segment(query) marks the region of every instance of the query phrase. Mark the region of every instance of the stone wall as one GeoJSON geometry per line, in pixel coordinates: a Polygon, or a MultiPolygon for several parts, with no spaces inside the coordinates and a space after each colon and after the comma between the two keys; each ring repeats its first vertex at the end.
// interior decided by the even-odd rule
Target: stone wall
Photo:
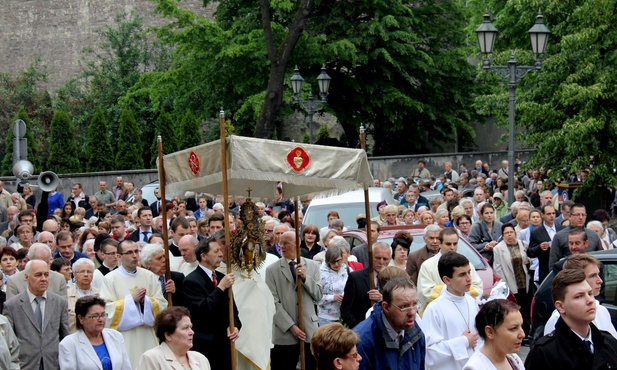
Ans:
{"type": "MultiPolygon", "coordinates": [[[[87,47],[93,47],[101,41],[95,31],[107,25],[113,25],[115,17],[118,13],[134,13],[145,17],[146,25],[162,24],[164,20],[159,16],[153,15],[154,3],[150,0],[3,0],[0,15],[0,71],[14,73],[23,69],[39,56],[49,75],[48,86],[50,92],[63,85],[66,80],[77,75],[80,71],[79,62],[82,56],[81,51],[87,47]]],[[[211,18],[216,5],[211,4],[204,9],[202,0],[182,0],[181,6],[211,18]]]]}

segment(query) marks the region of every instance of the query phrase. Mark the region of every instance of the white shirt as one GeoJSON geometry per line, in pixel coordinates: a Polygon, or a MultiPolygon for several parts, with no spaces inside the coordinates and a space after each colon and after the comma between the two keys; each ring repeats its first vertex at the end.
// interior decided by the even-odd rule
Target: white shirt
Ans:
{"type": "MultiPolygon", "coordinates": [[[[34,314],[36,311],[37,304],[35,299],[38,297],[31,293],[29,289],[27,289],[28,296],[30,301],[33,312],[34,314]]],[[[42,295],[43,299],[40,303],[40,307],[42,315],[42,322],[44,323],[46,300],[47,298],[46,293],[45,291],[42,295]]],[[[35,316],[36,318],[36,313],[35,316]]]]}
{"type": "MultiPolygon", "coordinates": [[[[596,318],[592,321],[597,328],[608,332],[617,339],[617,332],[614,327],[612,323],[610,314],[607,308],[603,306],[596,299],[596,318]]],[[[549,319],[545,325],[544,330],[544,335],[548,335],[555,330],[555,326],[560,316],[559,312],[555,309],[549,319]]]]}

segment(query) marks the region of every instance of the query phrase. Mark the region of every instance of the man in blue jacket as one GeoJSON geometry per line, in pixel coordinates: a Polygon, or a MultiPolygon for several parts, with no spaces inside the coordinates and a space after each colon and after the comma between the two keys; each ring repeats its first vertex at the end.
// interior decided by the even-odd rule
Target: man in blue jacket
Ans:
{"type": "Polygon", "coordinates": [[[364,370],[391,369],[408,370],[425,369],[426,344],[424,335],[415,320],[418,307],[418,301],[416,288],[408,278],[394,278],[387,283],[383,289],[383,301],[375,304],[370,317],[358,324],[354,329],[359,335],[361,339],[357,346],[358,352],[362,358],[359,369],[364,370]]]}

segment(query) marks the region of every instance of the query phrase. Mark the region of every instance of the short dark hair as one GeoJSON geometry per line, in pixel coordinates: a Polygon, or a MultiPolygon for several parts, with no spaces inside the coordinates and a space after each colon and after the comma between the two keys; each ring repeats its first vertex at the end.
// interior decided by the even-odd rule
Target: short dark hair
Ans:
{"type": "Polygon", "coordinates": [[[0,249],[0,259],[5,255],[14,257],[17,261],[17,251],[13,248],[9,246],[7,246],[0,249]]]}
{"type": "Polygon", "coordinates": [[[602,209],[598,209],[592,213],[592,220],[596,220],[601,222],[608,221],[610,220],[610,216],[606,210],[602,209]]]}
{"type": "Polygon", "coordinates": [[[34,219],[34,214],[32,211],[28,210],[22,210],[24,211],[20,211],[17,217],[17,219],[20,223],[21,222],[23,217],[25,216],[29,216],[33,217],[33,221],[34,219]]]}
{"type": "Polygon", "coordinates": [[[568,286],[582,282],[586,280],[585,274],[582,270],[574,269],[564,269],[559,272],[555,277],[552,283],[552,288],[551,290],[553,302],[560,301],[564,301],[566,293],[568,286]]]}
{"type": "Polygon", "coordinates": [[[111,223],[112,224],[116,223],[120,223],[124,224],[125,222],[124,218],[121,216],[117,214],[117,215],[112,216],[111,223]]]}
{"type": "Polygon", "coordinates": [[[135,242],[129,239],[123,239],[118,245],[117,252],[120,254],[124,253],[124,249],[126,246],[126,244],[131,244],[129,243],[136,244],[135,242]]]}
{"type": "Polygon", "coordinates": [[[118,248],[119,244],[118,241],[112,238],[105,238],[100,244],[100,249],[103,253],[107,253],[107,251],[106,247],[108,246],[112,246],[118,248]]]}
{"type": "Polygon", "coordinates": [[[495,299],[489,301],[482,305],[482,306],[475,318],[475,325],[479,335],[485,340],[487,339],[485,328],[488,326],[494,328],[498,327],[503,323],[505,316],[515,311],[519,311],[520,307],[516,304],[505,299],[495,299]]]}
{"type": "Polygon", "coordinates": [[[540,210],[543,216],[546,212],[546,208],[550,207],[551,209],[552,207],[554,211],[555,209],[555,207],[551,204],[545,204],[547,205],[542,205],[540,208],[540,210]]]}
{"type": "Polygon", "coordinates": [[[208,226],[210,226],[211,222],[214,221],[220,221],[224,222],[224,215],[220,213],[215,213],[211,215],[208,220],[208,226]]]}
{"type": "Polygon", "coordinates": [[[583,228],[573,228],[568,232],[568,236],[582,235],[582,239],[583,241],[587,241],[588,240],[588,236],[586,232],[583,228]]]}
{"type": "Polygon", "coordinates": [[[406,249],[408,253],[410,249],[413,242],[413,237],[409,232],[405,231],[398,231],[395,235],[391,244],[392,252],[392,258],[394,258],[395,251],[398,246],[400,246],[405,249],[406,249]]]}
{"type": "Polygon", "coordinates": [[[463,255],[456,252],[450,251],[440,257],[438,264],[438,270],[440,278],[446,277],[453,278],[454,269],[457,268],[467,266],[470,264],[468,259],[463,255]]]}
{"type": "Polygon", "coordinates": [[[61,256],[62,257],[55,258],[51,264],[50,266],[50,270],[53,271],[60,272],[63,266],[71,266],[71,262],[67,259],[61,256]]]}
{"type": "Polygon", "coordinates": [[[383,301],[389,304],[391,304],[393,300],[393,295],[395,291],[401,289],[410,288],[415,290],[416,287],[409,277],[396,277],[389,280],[382,289],[383,289],[382,294],[383,301]]]}
{"type": "Polygon", "coordinates": [[[175,232],[180,225],[182,228],[189,229],[190,227],[188,220],[187,221],[185,217],[180,216],[173,219],[170,226],[171,226],[171,230],[175,232]]]}
{"type": "Polygon", "coordinates": [[[462,219],[466,219],[470,222],[472,222],[472,221],[471,217],[466,214],[462,214],[464,215],[459,216],[455,221],[456,226],[459,226],[460,222],[462,219]]]}
{"type": "Polygon", "coordinates": [[[593,256],[585,253],[582,254],[570,255],[566,260],[563,265],[563,269],[575,269],[584,270],[589,264],[594,265],[600,268],[601,262],[593,256]]]}
{"type": "MultiPolygon", "coordinates": [[[[97,296],[93,295],[90,295],[79,298],[76,302],[75,305],[75,315],[85,317],[91,307],[97,305],[105,308],[105,301],[101,298],[97,296]]],[[[76,327],[81,330],[83,327],[78,317],[76,319],[76,327]]]]}
{"type": "Polygon", "coordinates": [[[190,312],[186,307],[180,306],[175,306],[167,308],[161,312],[159,314],[156,318],[155,323],[155,327],[156,335],[159,340],[159,344],[165,341],[165,335],[168,334],[170,335],[174,333],[177,328],[178,323],[182,320],[183,317],[187,317],[191,318],[190,312]]]}
{"type": "Polygon", "coordinates": [[[201,263],[202,259],[201,255],[203,254],[207,254],[210,250],[210,243],[215,242],[217,241],[214,237],[214,236],[210,236],[206,238],[201,240],[198,245],[195,249],[195,254],[197,258],[201,263]]]}
{"type": "Polygon", "coordinates": [[[152,212],[152,210],[150,208],[146,207],[142,207],[137,210],[137,216],[138,218],[141,217],[142,213],[146,211],[148,211],[152,212]]]}
{"type": "Polygon", "coordinates": [[[439,234],[439,238],[440,242],[443,242],[445,236],[453,235],[457,235],[458,238],[458,235],[457,230],[451,227],[446,227],[441,230],[439,234]]]}
{"type": "Polygon", "coordinates": [[[74,234],[69,231],[63,230],[65,231],[60,231],[56,236],[56,243],[57,243],[62,240],[66,240],[71,239],[69,240],[75,241],[74,234]]]}
{"type": "Polygon", "coordinates": [[[510,222],[502,224],[501,229],[502,236],[506,228],[511,228],[515,231],[516,230],[514,225],[511,223],[510,222]]]}

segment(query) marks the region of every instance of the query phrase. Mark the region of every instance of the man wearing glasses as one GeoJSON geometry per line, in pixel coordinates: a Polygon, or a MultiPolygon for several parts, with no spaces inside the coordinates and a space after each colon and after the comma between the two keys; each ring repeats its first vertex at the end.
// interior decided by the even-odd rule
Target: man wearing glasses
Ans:
{"type": "Polygon", "coordinates": [[[353,328],[359,335],[361,339],[357,346],[357,351],[361,358],[360,369],[366,370],[379,369],[425,369],[426,346],[424,334],[415,320],[418,309],[417,293],[415,287],[408,277],[392,278],[383,288],[383,301],[375,305],[373,311],[369,317],[353,328]]]}
{"type": "Polygon", "coordinates": [[[125,240],[118,244],[118,252],[121,256],[121,263],[119,267],[105,275],[101,290],[101,297],[107,301],[106,311],[109,316],[107,325],[113,329],[120,331],[124,338],[131,366],[137,368],[140,356],[144,352],[157,346],[158,342],[154,329],[155,318],[159,312],[167,307],[167,302],[163,296],[161,286],[157,277],[149,271],[138,266],[139,260],[139,252],[138,245],[130,240],[125,240]]]}
{"type": "Polygon", "coordinates": [[[602,250],[602,246],[598,235],[593,231],[584,227],[587,215],[585,205],[578,203],[571,206],[570,225],[557,232],[553,238],[550,246],[549,271],[552,270],[554,265],[561,259],[570,255],[571,253],[568,240],[568,236],[573,229],[583,229],[587,235],[588,245],[585,250],[587,252],[602,250]]]}

